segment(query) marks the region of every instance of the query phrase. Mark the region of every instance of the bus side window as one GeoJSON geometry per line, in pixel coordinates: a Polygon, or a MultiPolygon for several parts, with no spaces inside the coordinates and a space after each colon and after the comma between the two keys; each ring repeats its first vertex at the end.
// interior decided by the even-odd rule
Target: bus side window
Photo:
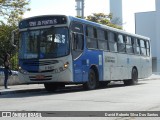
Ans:
{"type": "Polygon", "coordinates": [[[113,32],[109,32],[108,38],[109,36],[108,41],[109,39],[109,48],[111,52],[117,52],[117,44],[116,40],[117,38],[115,33],[113,32]]]}
{"type": "Polygon", "coordinates": [[[94,32],[93,30],[94,34],[94,38],[97,38],[97,29],[95,28],[93,28],[94,32]]]}
{"type": "Polygon", "coordinates": [[[132,41],[134,54],[137,54],[137,41],[136,43],[137,39],[135,38],[133,38],[133,43],[132,41]]]}
{"type": "Polygon", "coordinates": [[[150,50],[149,41],[146,41],[147,54],[147,56],[150,56],[150,50]]]}
{"type": "Polygon", "coordinates": [[[75,33],[74,32],[72,36],[74,37],[73,44],[73,49],[76,50],[83,50],[83,49],[84,45],[83,47],[84,43],[84,38],[83,40],[84,36],[83,35],[75,33]]]}
{"type": "Polygon", "coordinates": [[[87,47],[93,49],[97,49],[98,45],[97,40],[97,30],[94,28],[90,26],[87,26],[86,29],[86,34],[87,38],[86,36],[87,43],[87,47]]]}
{"type": "Polygon", "coordinates": [[[83,25],[76,22],[74,22],[71,24],[72,38],[72,46],[73,52],[72,50],[73,54],[73,57],[74,59],[78,57],[83,51],[84,47],[84,40],[83,29],[83,25]]]}
{"type": "Polygon", "coordinates": [[[135,42],[135,54],[141,55],[140,54],[140,44],[139,39],[136,38],[134,42],[135,42]]]}
{"type": "Polygon", "coordinates": [[[145,41],[144,40],[140,40],[141,50],[141,55],[146,56],[146,48],[145,41]]]}
{"type": "Polygon", "coordinates": [[[117,40],[118,44],[118,52],[123,52],[124,54],[125,50],[125,43],[124,36],[120,34],[118,36],[118,42],[117,40]]]}
{"type": "Polygon", "coordinates": [[[84,44],[84,40],[83,29],[83,25],[79,23],[75,22],[74,21],[71,25],[72,37],[73,49],[76,50],[83,50],[84,44]]]}
{"type": "Polygon", "coordinates": [[[99,30],[98,28],[97,32],[98,44],[98,48],[102,50],[108,50],[108,44],[106,39],[105,38],[105,34],[104,30],[99,30]]]}
{"type": "Polygon", "coordinates": [[[132,44],[133,46],[132,42],[132,38],[128,36],[125,38],[127,38],[126,41],[126,49],[127,53],[132,54],[133,54],[133,48],[132,44]]]}
{"type": "Polygon", "coordinates": [[[89,37],[94,38],[94,31],[93,27],[89,26],[85,27],[87,28],[86,31],[86,35],[89,37]]]}

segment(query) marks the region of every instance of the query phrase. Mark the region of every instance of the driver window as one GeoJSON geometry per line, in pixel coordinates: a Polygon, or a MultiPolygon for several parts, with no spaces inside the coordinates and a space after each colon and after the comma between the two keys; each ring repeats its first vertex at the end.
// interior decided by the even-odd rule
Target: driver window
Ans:
{"type": "Polygon", "coordinates": [[[79,23],[75,22],[73,22],[71,26],[72,38],[72,47],[73,51],[72,51],[74,59],[75,58],[77,58],[82,52],[84,48],[84,40],[83,29],[83,25],[79,23]]]}
{"type": "Polygon", "coordinates": [[[83,41],[83,35],[79,34],[74,34],[75,36],[73,46],[74,44],[74,49],[79,50],[83,50],[83,43],[84,39],[83,41]]]}

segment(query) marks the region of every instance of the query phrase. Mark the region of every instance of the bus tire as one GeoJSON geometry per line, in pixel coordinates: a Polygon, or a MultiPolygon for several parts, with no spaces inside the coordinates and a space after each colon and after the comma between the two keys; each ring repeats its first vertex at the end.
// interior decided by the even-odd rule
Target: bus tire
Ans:
{"type": "Polygon", "coordinates": [[[57,90],[57,84],[51,83],[44,83],[44,85],[45,89],[49,92],[55,92],[53,91],[57,90]]]}
{"type": "Polygon", "coordinates": [[[124,80],[124,84],[127,85],[136,85],[138,82],[138,72],[136,68],[133,68],[132,71],[132,76],[131,74],[132,78],[129,80],[124,80]]]}
{"type": "Polygon", "coordinates": [[[85,83],[83,85],[85,89],[90,90],[96,89],[98,86],[98,82],[96,74],[94,70],[92,69],[90,69],[88,76],[88,81],[85,83]]]}

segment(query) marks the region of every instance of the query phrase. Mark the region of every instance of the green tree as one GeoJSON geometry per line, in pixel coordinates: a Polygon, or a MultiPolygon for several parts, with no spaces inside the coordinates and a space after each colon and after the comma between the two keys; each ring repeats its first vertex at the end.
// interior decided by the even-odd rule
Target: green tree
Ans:
{"type": "Polygon", "coordinates": [[[17,26],[19,21],[24,13],[25,12],[30,10],[29,6],[30,0],[0,0],[0,47],[0,66],[4,65],[3,64],[3,60],[5,52],[9,52],[7,53],[11,54],[11,65],[12,69],[17,69],[18,65],[18,53],[16,49],[11,45],[11,34],[13,30],[17,29],[17,26]]]}
{"type": "Polygon", "coordinates": [[[11,42],[11,33],[15,28],[16,30],[16,26],[7,25],[2,22],[0,22],[0,47],[1,45],[0,50],[0,59],[1,57],[0,62],[0,66],[4,65],[3,64],[3,60],[5,52],[9,53],[10,54],[12,55],[10,56],[14,56],[15,53],[16,55],[16,49],[12,46],[10,40],[11,42]]]}
{"type": "Polygon", "coordinates": [[[25,11],[29,11],[31,9],[29,8],[28,7],[30,0],[0,0],[0,17],[4,19],[6,19],[9,24],[17,24],[20,19],[21,19],[23,14],[24,14],[25,11]]]}
{"type": "Polygon", "coordinates": [[[103,13],[93,13],[93,15],[90,15],[85,18],[90,21],[95,22],[106,25],[112,27],[119,29],[122,29],[122,27],[112,23],[110,21],[112,18],[112,14],[107,15],[103,13]]]}

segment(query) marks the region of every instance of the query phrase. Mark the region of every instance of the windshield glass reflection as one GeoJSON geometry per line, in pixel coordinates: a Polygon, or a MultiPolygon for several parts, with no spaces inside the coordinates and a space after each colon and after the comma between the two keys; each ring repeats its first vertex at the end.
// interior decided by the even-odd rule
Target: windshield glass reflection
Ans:
{"type": "Polygon", "coordinates": [[[63,27],[59,27],[61,28],[54,28],[50,29],[38,30],[26,32],[21,32],[21,36],[20,49],[20,56],[18,56],[22,59],[27,59],[42,58],[40,59],[49,58],[55,58],[64,56],[69,54],[69,46],[68,33],[68,29],[63,27]]]}

